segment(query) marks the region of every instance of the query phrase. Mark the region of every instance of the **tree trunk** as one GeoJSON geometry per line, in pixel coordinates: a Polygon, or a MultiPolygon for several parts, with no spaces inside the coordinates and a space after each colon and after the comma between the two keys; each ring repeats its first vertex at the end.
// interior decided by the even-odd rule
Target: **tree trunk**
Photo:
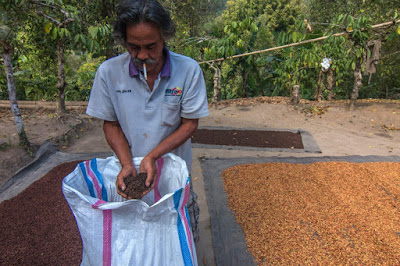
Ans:
{"type": "Polygon", "coordinates": [[[19,144],[22,146],[29,147],[30,143],[26,135],[24,128],[21,114],[18,106],[16,94],[16,90],[13,72],[12,61],[12,54],[13,48],[7,43],[3,41],[2,43],[3,51],[3,58],[6,74],[9,99],[12,113],[14,117],[14,122],[16,126],[19,139],[19,144]]]}
{"type": "MultiPolygon", "coordinates": [[[[232,83],[231,92],[233,92],[236,85],[236,76],[234,75],[232,75],[231,78],[232,83]]],[[[225,100],[227,99],[227,95],[228,93],[226,89],[225,90],[225,100]]]]}
{"type": "Polygon", "coordinates": [[[296,105],[300,103],[301,96],[300,93],[300,86],[298,85],[294,85],[292,91],[292,96],[291,100],[292,104],[296,105]]]}
{"type": "Polygon", "coordinates": [[[385,90],[385,99],[389,99],[389,86],[387,84],[384,86],[385,90]]]}
{"type": "Polygon", "coordinates": [[[115,56],[116,56],[116,54],[113,49],[113,47],[114,43],[112,39],[111,39],[107,42],[106,53],[106,59],[109,59],[115,56]]]}
{"type": "Polygon", "coordinates": [[[327,100],[330,101],[333,99],[333,94],[332,90],[334,81],[333,72],[332,68],[330,68],[327,75],[327,89],[328,91],[327,100]]]}
{"type": "Polygon", "coordinates": [[[349,105],[350,110],[354,110],[356,102],[358,98],[359,94],[359,90],[362,85],[362,65],[361,63],[357,63],[354,72],[354,83],[353,90],[351,96],[350,103],[350,107],[349,105]]]}
{"type": "Polygon", "coordinates": [[[216,94],[216,101],[220,101],[221,99],[221,70],[219,65],[217,68],[217,89],[216,93],[214,90],[214,94],[216,94]]]}
{"type": "Polygon", "coordinates": [[[212,65],[209,66],[215,71],[214,76],[214,89],[212,101],[213,107],[216,108],[217,106],[217,102],[220,101],[221,95],[221,71],[219,67],[220,66],[215,67],[212,65]]]}
{"type": "Polygon", "coordinates": [[[57,85],[58,93],[58,98],[57,111],[60,115],[66,113],[65,100],[65,85],[66,87],[65,76],[64,65],[65,61],[64,56],[64,43],[63,39],[59,39],[57,43],[58,64],[58,81],[57,85]]]}
{"type": "Polygon", "coordinates": [[[242,76],[242,98],[247,98],[247,80],[248,74],[247,74],[244,72],[242,76]]]}
{"type": "MultiPolygon", "coordinates": [[[[107,18],[107,22],[111,24],[112,24],[112,21],[108,18],[112,18],[115,17],[116,3],[119,1],[111,0],[113,1],[107,0],[102,0],[101,3],[101,16],[104,20],[105,19],[107,18]]],[[[114,42],[113,38],[109,37],[107,37],[107,43],[105,49],[106,59],[110,59],[118,54],[114,51],[114,42]]]]}
{"type": "Polygon", "coordinates": [[[322,91],[321,87],[322,81],[322,76],[323,74],[322,69],[319,74],[319,78],[317,86],[316,93],[314,99],[319,102],[322,100],[322,91]]]}

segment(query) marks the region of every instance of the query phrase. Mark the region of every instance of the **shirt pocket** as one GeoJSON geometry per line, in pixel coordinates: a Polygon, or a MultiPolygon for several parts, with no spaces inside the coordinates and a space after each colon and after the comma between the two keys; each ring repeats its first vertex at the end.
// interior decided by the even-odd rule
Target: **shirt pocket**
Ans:
{"type": "Polygon", "coordinates": [[[172,126],[174,126],[181,122],[181,113],[180,111],[181,107],[180,103],[175,103],[163,102],[162,113],[162,119],[163,125],[172,126]]]}

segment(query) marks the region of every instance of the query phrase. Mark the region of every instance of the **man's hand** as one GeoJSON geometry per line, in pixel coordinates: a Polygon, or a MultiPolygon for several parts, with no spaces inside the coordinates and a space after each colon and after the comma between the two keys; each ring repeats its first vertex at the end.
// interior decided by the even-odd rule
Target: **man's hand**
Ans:
{"type": "Polygon", "coordinates": [[[131,175],[135,177],[137,177],[137,172],[134,166],[133,165],[131,166],[122,167],[121,171],[120,172],[117,176],[116,184],[117,192],[118,194],[127,199],[128,199],[128,197],[126,193],[124,193],[124,192],[126,188],[124,180],[127,177],[131,175]]]}
{"type": "Polygon", "coordinates": [[[151,191],[154,188],[156,179],[157,179],[157,174],[156,159],[152,158],[148,155],[149,156],[144,157],[141,162],[140,164],[139,171],[141,173],[147,173],[146,185],[149,189],[144,192],[143,195],[145,195],[151,191]]]}
{"type": "Polygon", "coordinates": [[[184,143],[188,139],[193,135],[197,128],[198,124],[198,119],[189,119],[181,118],[182,122],[181,126],[160,143],[160,144],[142,159],[139,169],[140,172],[147,172],[146,186],[150,188],[145,191],[143,195],[147,194],[149,192],[154,188],[157,177],[157,173],[156,160],[165,154],[175,149],[184,143]]]}

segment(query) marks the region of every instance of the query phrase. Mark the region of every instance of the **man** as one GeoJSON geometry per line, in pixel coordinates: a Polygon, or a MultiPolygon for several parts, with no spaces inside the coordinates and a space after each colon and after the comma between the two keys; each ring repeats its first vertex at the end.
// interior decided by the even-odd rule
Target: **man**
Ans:
{"type": "MultiPolygon", "coordinates": [[[[116,186],[120,188],[118,192],[121,196],[126,197],[124,179],[130,175],[136,176],[137,172],[132,161],[132,157],[144,157],[140,164],[139,172],[147,172],[146,186],[150,188],[146,193],[153,189],[157,173],[156,160],[170,151],[184,159],[190,174],[191,168],[191,137],[197,129],[199,118],[209,115],[205,83],[202,72],[196,61],[187,57],[169,51],[166,45],[166,41],[174,36],[175,30],[173,23],[167,11],[155,0],[126,0],[119,4],[117,10],[117,21],[114,27],[114,32],[129,51],[106,61],[98,68],[91,93],[87,110],[87,114],[104,120],[103,128],[106,139],[121,163],[121,170],[117,177],[116,186]]],[[[195,241],[198,241],[198,209],[196,201],[197,197],[191,188],[191,196],[188,202],[188,207],[195,241]]]]}

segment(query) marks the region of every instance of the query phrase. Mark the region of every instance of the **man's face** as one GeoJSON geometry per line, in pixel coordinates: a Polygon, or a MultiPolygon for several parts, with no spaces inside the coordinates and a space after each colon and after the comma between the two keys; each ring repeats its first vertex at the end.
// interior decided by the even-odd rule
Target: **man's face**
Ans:
{"type": "Polygon", "coordinates": [[[164,41],[159,30],[158,26],[152,23],[142,22],[138,24],[128,24],[126,30],[126,47],[134,61],[135,65],[139,70],[143,70],[143,63],[146,63],[147,72],[157,74],[161,71],[164,62],[163,55],[163,51],[164,41]]]}

